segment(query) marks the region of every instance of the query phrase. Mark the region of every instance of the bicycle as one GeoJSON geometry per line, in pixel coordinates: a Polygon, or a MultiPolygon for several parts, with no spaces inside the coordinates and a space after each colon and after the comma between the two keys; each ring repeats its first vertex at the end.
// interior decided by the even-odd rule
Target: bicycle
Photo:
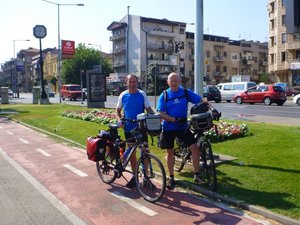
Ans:
{"type": "MultiPolygon", "coordinates": [[[[191,120],[189,121],[189,125],[187,129],[191,129],[197,139],[197,144],[201,152],[200,157],[200,176],[206,184],[210,190],[215,191],[217,187],[217,178],[214,157],[210,141],[203,133],[208,130],[214,126],[216,130],[218,128],[212,122],[212,116],[210,112],[203,113],[195,114],[191,115],[191,120]]],[[[182,140],[176,139],[177,146],[174,150],[175,169],[178,173],[182,171],[186,163],[191,161],[191,152],[182,140]]],[[[221,116],[221,113],[217,113],[219,115],[214,119],[218,120],[221,116]]]]}
{"type": "Polygon", "coordinates": [[[128,172],[134,174],[137,189],[144,199],[150,202],[155,202],[161,199],[164,194],[166,187],[166,174],[162,162],[154,154],[150,153],[146,142],[143,141],[143,132],[151,133],[151,126],[153,127],[152,121],[147,121],[147,119],[158,119],[160,127],[160,117],[156,115],[139,114],[137,120],[125,119],[121,119],[124,121],[138,123],[138,127],[131,131],[133,137],[128,139],[122,140],[118,133],[118,124],[108,124],[109,129],[105,131],[100,131],[99,137],[105,141],[105,149],[103,148],[102,156],[96,162],[96,166],[99,177],[104,183],[109,184],[113,183],[118,178],[122,177],[127,181],[122,172],[128,172]],[[137,168],[132,172],[126,169],[127,166],[132,156],[139,147],[140,151],[140,156],[137,161],[137,168]],[[123,159],[120,156],[120,149],[125,148],[127,142],[131,143],[134,141],[135,143],[128,156],[123,159]]]}

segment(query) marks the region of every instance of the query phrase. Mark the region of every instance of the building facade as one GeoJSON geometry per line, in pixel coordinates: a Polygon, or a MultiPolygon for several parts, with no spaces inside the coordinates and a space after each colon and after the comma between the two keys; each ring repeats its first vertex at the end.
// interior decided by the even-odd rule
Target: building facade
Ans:
{"type": "MultiPolygon", "coordinates": [[[[140,79],[142,84],[146,89],[149,78],[149,71],[155,66],[155,76],[160,86],[159,89],[163,89],[167,75],[171,72],[175,71],[181,76],[184,86],[193,88],[194,82],[194,33],[186,32],[187,23],[162,19],[148,18],[132,15],[127,15],[119,22],[112,22],[107,29],[112,32],[111,39],[113,48],[113,68],[115,73],[125,74],[132,73],[136,74],[140,79]]],[[[252,80],[259,81],[260,74],[267,72],[268,43],[263,43],[243,40],[237,41],[233,41],[226,37],[204,34],[203,39],[203,43],[205,67],[205,73],[207,76],[207,82],[214,84],[230,80],[232,75],[243,74],[250,75],[252,80]]]]}
{"type": "Polygon", "coordinates": [[[300,23],[299,18],[300,12],[299,1],[292,0],[288,1],[284,0],[269,0],[268,4],[269,26],[269,73],[274,76],[276,82],[285,82],[292,86],[300,86],[300,23]]]}

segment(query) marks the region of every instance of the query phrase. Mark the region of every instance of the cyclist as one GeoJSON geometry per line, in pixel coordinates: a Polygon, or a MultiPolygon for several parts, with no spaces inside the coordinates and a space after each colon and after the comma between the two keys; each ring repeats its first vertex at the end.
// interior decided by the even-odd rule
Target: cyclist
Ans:
{"type": "Polygon", "coordinates": [[[210,103],[202,98],[201,96],[188,89],[184,89],[180,84],[181,80],[179,76],[175,73],[170,73],[168,76],[167,82],[170,87],[159,96],[157,110],[163,119],[163,123],[162,126],[163,130],[161,134],[161,142],[165,145],[160,147],[167,150],[167,164],[169,172],[169,178],[167,182],[167,188],[171,190],[175,189],[176,183],[174,177],[174,143],[175,137],[180,138],[188,146],[191,151],[192,155],[192,161],[194,169],[194,182],[200,183],[202,180],[199,174],[199,163],[200,153],[199,149],[197,145],[197,140],[188,128],[187,118],[188,102],[195,104],[203,102],[207,104],[210,109],[213,109],[210,103]]]}
{"type": "MultiPolygon", "coordinates": [[[[124,128],[124,134],[126,139],[132,137],[130,131],[136,127],[137,127],[137,124],[128,122],[125,122],[123,126],[121,119],[123,117],[129,119],[137,120],[137,114],[143,113],[145,110],[149,113],[154,113],[151,107],[147,96],[144,91],[137,88],[138,82],[138,78],[133,74],[129,74],[126,78],[126,82],[127,90],[123,91],[119,96],[116,108],[116,113],[119,121],[118,124],[124,128]],[[122,108],[124,116],[122,116],[122,108]]],[[[135,153],[131,158],[130,163],[133,171],[135,171],[137,161],[135,153]]],[[[131,188],[135,187],[136,183],[135,181],[135,177],[133,176],[130,181],[126,185],[126,187],[131,188]]],[[[145,142],[149,142],[148,141],[146,132],[143,136],[145,142]]],[[[133,145],[133,143],[128,143],[128,148],[131,148],[133,145]]]]}

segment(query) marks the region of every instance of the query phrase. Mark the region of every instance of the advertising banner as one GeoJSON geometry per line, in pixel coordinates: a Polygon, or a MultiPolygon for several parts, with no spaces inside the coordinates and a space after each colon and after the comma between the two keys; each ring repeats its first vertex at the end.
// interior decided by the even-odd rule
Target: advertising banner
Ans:
{"type": "Polygon", "coordinates": [[[62,54],[63,58],[72,58],[75,54],[75,43],[74,41],[66,40],[62,40],[62,54]]]}

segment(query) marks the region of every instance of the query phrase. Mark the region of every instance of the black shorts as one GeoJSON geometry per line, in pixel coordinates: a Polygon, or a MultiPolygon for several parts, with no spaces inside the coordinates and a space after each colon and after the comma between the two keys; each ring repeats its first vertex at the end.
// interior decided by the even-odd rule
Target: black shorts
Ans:
{"type": "Polygon", "coordinates": [[[174,148],[174,144],[175,138],[176,137],[182,140],[188,147],[196,143],[197,143],[197,139],[195,137],[188,128],[184,130],[168,131],[163,131],[162,134],[162,140],[164,143],[164,149],[172,149],[174,148]]]}

